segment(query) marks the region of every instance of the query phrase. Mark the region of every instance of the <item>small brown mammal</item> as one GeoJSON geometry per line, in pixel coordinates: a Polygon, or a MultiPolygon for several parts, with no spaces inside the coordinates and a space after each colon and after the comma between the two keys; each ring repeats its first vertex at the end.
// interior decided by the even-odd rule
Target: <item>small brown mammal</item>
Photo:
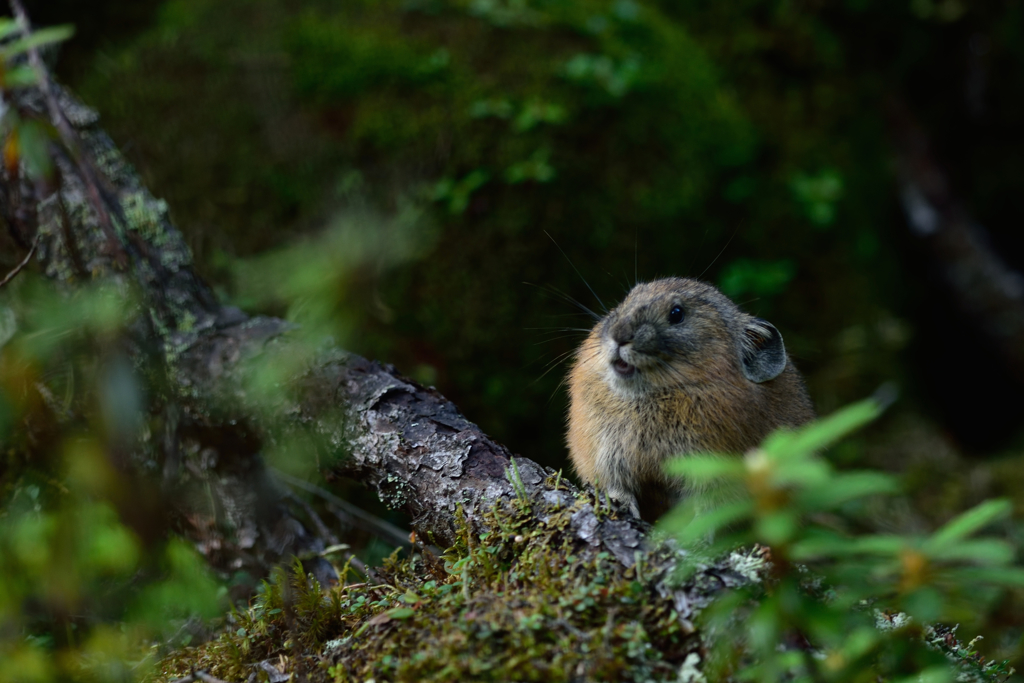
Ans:
{"type": "Polygon", "coordinates": [[[710,284],[690,279],[670,278],[636,285],[621,304],[599,321],[579,348],[568,379],[570,401],[567,442],[577,474],[629,506],[633,513],[653,522],[685,493],[686,484],[664,474],[663,461],[676,455],[701,452],[742,453],[758,445],[764,437],[780,426],[797,426],[815,417],[802,377],[787,356],[781,334],[772,324],[741,311],[731,300],[710,284]]]}

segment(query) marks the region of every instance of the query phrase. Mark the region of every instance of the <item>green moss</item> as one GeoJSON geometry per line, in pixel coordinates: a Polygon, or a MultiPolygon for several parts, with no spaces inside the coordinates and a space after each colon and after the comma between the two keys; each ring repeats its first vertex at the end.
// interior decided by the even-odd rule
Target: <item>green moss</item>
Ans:
{"type": "Polygon", "coordinates": [[[179,323],[179,331],[184,332],[189,332],[193,330],[196,322],[195,315],[190,311],[185,311],[179,323]]]}
{"type": "Polygon", "coordinates": [[[93,136],[87,136],[91,149],[98,150],[95,154],[95,162],[104,175],[113,182],[118,182],[123,181],[128,171],[127,164],[124,158],[118,149],[112,146],[104,146],[103,140],[98,140],[93,136]]]}
{"type": "Polygon", "coordinates": [[[402,560],[393,555],[378,572],[382,582],[339,585],[320,596],[319,586],[299,573],[277,573],[247,610],[238,612],[216,641],[174,653],[161,665],[161,679],[172,679],[198,667],[226,680],[244,680],[258,662],[269,659],[289,672],[303,672],[312,680],[363,681],[370,679],[397,681],[444,680],[676,680],[681,665],[698,644],[672,610],[671,604],[638,579],[637,568],[625,569],[607,553],[596,554],[590,562],[579,564],[577,542],[568,530],[572,513],[592,501],[578,500],[573,507],[555,511],[542,524],[513,502],[489,513],[482,526],[495,530],[478,536],[462,526],[458,543],[440,558],[424,553],[402,560]]]}
{"type": "Polygon", "coordinates": [[[158,247],[163,247],[167,241],[167,234],[164,228],[168,207],[166,201],[153,199],[146,191],[137,191],[125,195],[121,198],[121,203],[128,229],[136,231],[142,236],[158,247]]]}

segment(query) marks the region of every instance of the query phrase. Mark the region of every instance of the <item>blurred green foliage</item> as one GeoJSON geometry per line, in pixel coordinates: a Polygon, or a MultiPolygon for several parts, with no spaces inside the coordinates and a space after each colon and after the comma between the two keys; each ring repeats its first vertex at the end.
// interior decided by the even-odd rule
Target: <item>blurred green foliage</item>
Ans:
{"type": "Polygon", "coordinates": [[[149,671],[162,647],[190,618],[215,616],[223,610],[225,592],[209,574],[204,559],[185,541],[167,536],[148,484],[136,481],[117,463],[149,427],[139,381],[120,353],[121,331],[132,308],[121,294],[106,289],[84,288],[73,294],[57,292],[52,285],[23,274],[0,294],[0,445],[0,672],[0,681],[121,680],[141,678],[149,671]]]}
{"type": "Polygon", "coordinates": [[[975,538],[978,532],[1008,518],[1012,506],[1005,500],[990,500],[966,511],[929,535],[869,534],[871,499],[898,491],[896,478],[874,471],[836,471],[819,452],[879,415],[879,403],[868,399],[795,431],[779,431],[742,458],[710,455],[681,458],[669,463],[669,470],[685,479],[694,493],[658,523],[692,552],[685,559],[690,568],[733,551],[738,570],[758,576],[757,588],[727,593],[702,616],[704,627],[719,635],[708,659],[710,681],[733,676],[738,680],[777,681],[975,680],[983,672],[1005,678],[1013,673],[1007,663],[980,660],[970,645],[963,652],[947,646],[940,624],[960,624],[960,637],[979,627],[1008,591],[1024,589],[1024,571],[1019,564],[1019,551],[1009,540],[995,536],[975,538]],[[762,548],[744,556],[742,548],[762,548]]]}
{"type": "MultiPolygon", "coordinates": [[[[119,348],[121,332],[134,307],[129,298],[108,288],[84,287],[74,293],[60,292],[51,283],[24,274],[7,282],[0,293],[0,681],[22,682],[132,680],[146,676],[165,641],[190,618],[215,616],[223,609],[225,592],[209,575],[203,560],[187,542],[154,531],[152,513],[130,491],[129,477],[113,465],[144,428],[145,416],[140,384],[119,348]],[[63,387],[62,397],[52,392],[63,387]]],[[[49,122],[9,105],[11,90],[39,84],[40,76],[25,58],[27,51],[64,40],[73,33],[68,26],[55,27],[20,36],[17,22],[0,17],[0,125],[7,179],[17,184],[22,166],[31,182],[45,184],[54,174],[49,145],[57,136],[49,122]]]]}
{"type": "Polygon", "coordinates": [[[770,262],[736,259],[728,264],[720,277],[719,286],[723,293],[734,299],[745,295],[764,296],[772,296],[785,290],[795,275],[796,266],[790,259],[770,262]]]}
{"type": "Polygon", "coordinates": [[[833,168],[814,175],[799,173],[794,176],[791,181],[791,187],[795,196],[802,206],[806,217],[813,223],[822,227],[828,227],[836,220],[836,204],[842,196],[843,190],[843,184],[842,177],[833,168]]]}

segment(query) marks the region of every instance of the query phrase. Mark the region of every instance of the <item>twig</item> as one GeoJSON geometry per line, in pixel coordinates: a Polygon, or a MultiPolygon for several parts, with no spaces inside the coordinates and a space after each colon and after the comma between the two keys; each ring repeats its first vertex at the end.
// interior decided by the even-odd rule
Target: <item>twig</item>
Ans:
{"type": "MultiPolygon", "coordinates": [[[[87,158],[82,152],[77,135],[66,118],[54,93],[48,70],[36,47],[30,47],[27,52],[30,64],[38,77],[40,87],[50,113],[51,118],[64,144],[72,154],[76,161],[92,205],[98,216],[101,225],[111,245],[124,251],[124,246],[113,228],[112,221],[97,180],[97,173],[87,158]]],[[[27,38],[31,35],[31,25],[21,0],[9,0],[10,6],[23,35],[27,38]]]]}
{"type": "MultiPolygon", "coordinates": [[[[325,538],[331,543],[333,547],[338,545],[338,540],[311,506],[299,497],[289,493],[287,498],[302,507],[316,528],[321,537],[325,538]]],[[[352,552],[344,552],[346,559],[355,569],[374,581],[379,581],[379,577],[373,569],[369,567],[352,552]]],[[[287,477],[298,482],[302,481],[275,470],[275,474],[282,477],[287,477]]],[[[313,485],[309,484],[312,488],[318,488],[313,485]]],[[[325,495],[332,495],[325,491],[325,495]]],[[[326,554],[320,553],[320,557],[326,554]]]]}
{"type": "Polygon", "coordinates": [[[37,234],[27,254],[21,262],[6,276],[0,282],[0,289],[5,286],[24,269],[31,259],[37,247],[39,240],[39,235],[37,234]]]}
{"type": "Polygon", "coordinates": [[[398,527],[367,512],[358,507],[307,481],[274,469],[273,474],[291,486],[313,494],[334,505],[346,514],[354,525],[369,533],[380,537],[408,550],[412,545],[409,539],[409,534],[398,527]]]}
{"type": "Polygon", "coordinates": [[[308,503],[297,496],[289,493],[286,498],[292,501],[302,508],[316,528],[319,535],[328,541],[329,544],[336,545],[339,543],[338,539],[330,530],[315,510],[308,503]]]}

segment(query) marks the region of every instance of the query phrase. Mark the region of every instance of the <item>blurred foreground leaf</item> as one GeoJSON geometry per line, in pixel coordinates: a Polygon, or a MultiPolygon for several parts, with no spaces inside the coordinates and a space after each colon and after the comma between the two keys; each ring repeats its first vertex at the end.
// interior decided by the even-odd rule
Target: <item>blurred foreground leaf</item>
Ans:
{"type": "Polygon", "coordinates": [[[980,607],[1010,590],[1024,589],[1024,569],[1016,565],[1018,550],[1002,537],[974,537],[985,528],[1008,517],[1012,506],[1005,500],[988,500],[952,520],[930,536],[854,534],[848,530],[869,524],[862,514],[871,499],[899,492],[896,478],[879,472],[839,472],[822,456],[822,451],[878,416],[883,405],[870,398],[796,430],[782,430],[768,437],[761,448],[741,456],[697,455],[675,459],[666,468],[690,484],[691,495],[659,522],[659,527],[676,537],[689,551],[690,568],[731,551],[744,572],[754,571],[762,577],[759,589],[726,594],[704,615],[705,625],[717,634],[707,671],[716,676],[732,670],[741,680],[839,682],[900,678],[916,671],[909,680],[964,680],[1005,671],[1006,665],[944,650],[934,631],[939,625],[979,618],[980,607]],[[894,615],[899,627],[878,628],[879,609],[894,615]],[[736,552],[737,547],[765,548],[762,561],[736,552]]]}

